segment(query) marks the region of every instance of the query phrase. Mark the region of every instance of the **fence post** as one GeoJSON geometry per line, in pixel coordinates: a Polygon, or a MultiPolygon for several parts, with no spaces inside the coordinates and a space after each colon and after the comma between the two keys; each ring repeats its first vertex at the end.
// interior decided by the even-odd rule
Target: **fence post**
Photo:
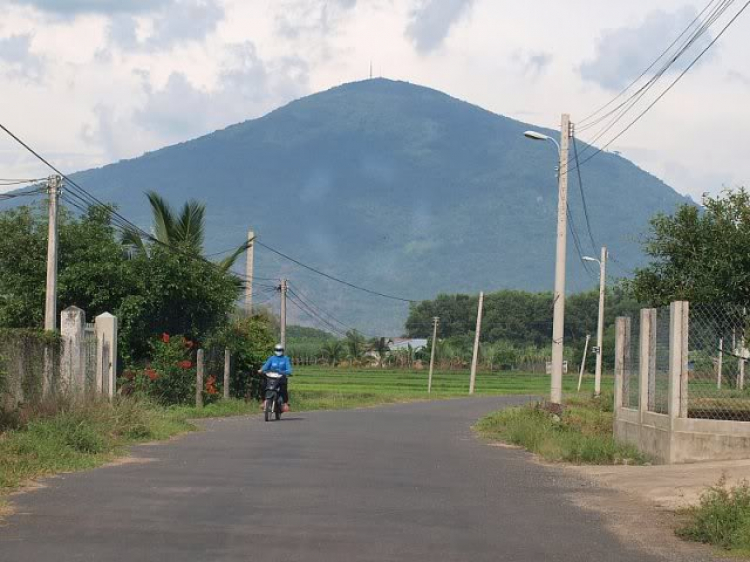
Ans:
{"type": "Polygon", "coordinates": [[[717,390],[721,389],[722,382],[723,360],[723,338],[719,338],[719,351],[717,361],[717,390]]]}
{"type": "Polygon", "coordinates": [[[629,326],[629,318],[625,317],[617,317],[615,325],[616,329],[615,342],[615,382],[614,397],[615,417],[623,402],[623,388],[624,378],[625,358],[626,342],[628,338],[629,326]]]}
{"type": "Polygon", "coordinates": [[[61,358],[61,380],[64,391],[77,392],[84,390],[85,375],[84,350],[85,312],[77,307],[73,306],[61,311],[61,336],[63,347],[61,358]]]}
{"type": "Polygon", "coordinates": [[[204,364],[204,350],[200,348],[197,352],[196,387],[196,408],[203,408],[203,398],[204,364]]]}
{"type": "Polygon", "coordinates": [[[651,366],[655,364],[655,349],[656,309],[642,309],[640,317],[640,347],[639,374],[639,389],[640,393],[639,402],[639,409],[641,413],[641,419],[643,419],[643,413],[649,410],[651,401],[653,395],[651,391],[651,381],[654,380],[654,371],[651,366]]]}
{"type": "Polygon", "coordinates": [[[670,304],[669,368],[669,414],[671,418],[687,417],[687,407],[688,403],[687,388],[687,348],[685,340],[687,339],[687,320],[685,316],[685,301],[677,301],[670,304]]]}
{"type": "Polygon", "coordinates": [[[116,317],[108,313],[104,313],[96,317],[95,322],[95,331],[97,339],[97,350],[96,391],[113,399],[116,389],[118,321],[116,317]],[[105,357],[105,346],[108,350],[107,357],[105,357]]]}
{"type": "Polygon", "coordinates": [[[225,400],[228,400],[230,396],[229,392],[230,380],[231,359],[231,355],[230,351],[227,347],[225,350],[224,371],[224,375],[223,396],[225,400]]]}

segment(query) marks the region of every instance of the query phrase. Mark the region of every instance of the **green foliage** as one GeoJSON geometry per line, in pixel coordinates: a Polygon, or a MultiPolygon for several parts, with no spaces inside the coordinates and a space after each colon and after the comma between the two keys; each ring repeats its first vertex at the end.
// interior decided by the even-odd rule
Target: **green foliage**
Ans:
{"type": "MultiPolygon", "coordinates": [[[[142,369],[128,369],[121,378],[120,385],[123,394],[149,399],[164,405],[195,403],[196,383],[195,344],[182,336],[171,336],[165,333],[160,338],[152,340],[150,358],[146,367],[142,369]]],[[[205,400],[209,401],[214,397],[209,394],[204,393],[205,400]]]]}
{"type": "Polygon", "coordinates": [[[344,356],[346,348],[343,342],[339,340],[331,340],[321,345],[321,350],[325,359],[327,360],[328,364],[335,367],[344,356]]]}
{"type": "Polygon", "coordinates": [[[263,364],[272,352],[275,342],[275,338],[271,319],[266,315],[261,314],[248,317],[239,318],[222,328],[206,342],[206,348],[229,349],[231,353],[234,364],[232,371],[233,375],[230,381],[230,394],[234,396],[243,397],[247,395],[249,390],[252,376],[263,364]]]}
{"type": "Polygon", "coordinates": [[[683,205],[673,215],[659,214],[652,219],[650,232],[644,244],[645,251],[652,259],[652,264],[637,270],[632,286],[635,294],[641,300],[655,306],[663,306],[674,300],[687,300],[693,303],[716,302],[746,306],[750,305],[750,285],[747,281],[750,270],[750,257],[747,250],[750,244],[750,195],[745,189],[726,191],[721,196],[704,198],[705,210],[692,205],[683,205]]]}
{"type": "Polygon", "coordinates": [[[235,279],[210,264],[167,249],[155,244],[147,254],[140,254],[133,258],[130,264],[133,272],[134,284],[129,293],[114,312],[120,320],[120,341],[123,354],[132,358],[144,357],[148,352],[147,341],[163,333],[182,334],[194,341],[199,341],[226,323],[226,319],[232,310],[239,292],[235,279]]]}
{"type": "MultiPolygon", "coordinates": [[[[105,312],[112,312],[128,293],[133,281],[131,271],[110,222],[110,212],[107,208],[97,207],[81,218],[75,218],[63,208],[59,214],[59,261],[58,298],[61,309],[73,305],[85,310],[90,318],[105,312]]],[[[47,216],[41,207],[21,207],[0,213],[0,308],[0,327],[34,328],[43,325],[46,274],[47,216]]]]}
{"type": "Polygon", "coordinates": [[[699,506],[687,511],[690,521],[677,531],[678,535],[684,538],[720,547],[724,549],[740,551],[746,554],[750,551],[750,485],[746,481],[730,488],[723,477],[717,485],[710,488],[702,495],[699,506]]]}
{"type": "Polygon", "coordinates": [[[550,461],[580,464],[639,464],[648,460],[633,446],[616,443],[612,434],[613,415],[611,404],[613,400],[612,395],[603,395],[598,399],[594,398],[569,400],[560,420],[556,421],[539,403],[500,411],[483,418],[475,428],[486,437],[500,440],[524,447],[550,461]]]}

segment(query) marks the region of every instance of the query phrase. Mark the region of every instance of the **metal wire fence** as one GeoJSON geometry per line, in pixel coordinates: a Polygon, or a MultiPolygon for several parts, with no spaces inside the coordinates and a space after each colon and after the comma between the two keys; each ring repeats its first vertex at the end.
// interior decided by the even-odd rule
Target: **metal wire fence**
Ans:
{"type": "Polygon", "coordinates": [[[750,421],[750,392],[745,377],[750,353],[748,340],[750,336],[750,315],[745,307],[721,304],[691,305],[689,323],[688,386],[688,417],[738,421],[750,421]]]}
{"type": "Polygon", "coordinates": [[[625,342],[623,372],[623,407],[635,409],[639,409],[639,376],[640,320],[638,317],[630,317],[629,322],[630,330],[625,342]]]}
{"type": "Polygon", "coordinates": [[[649,368],[648,411],[664,414],[668,414],[669,400],[669,369],[670,347],[670,307],[657,308],[655,323],[653,328],[652,343],[654,347],[653,357],[650,362],[649,368]]]}

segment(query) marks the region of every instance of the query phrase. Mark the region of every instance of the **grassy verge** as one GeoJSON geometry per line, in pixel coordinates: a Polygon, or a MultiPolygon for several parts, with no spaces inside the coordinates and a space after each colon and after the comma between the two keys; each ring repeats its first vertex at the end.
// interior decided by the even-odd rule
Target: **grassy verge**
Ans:
{"type": "Polygon", "coordinates": [[[723,479],[715,486],[710,488],[704,493],[698,506],[687,510],[683,514],[687,520],[686,524],[677,530],[677,535],[685,539],[712,545],[741,556],[750,556],[750,486],[746,481],[730,488],[723,479]]]}
{"type": "Polygon", "coordinates": [[[567,400],[565,410],[560,418],[556,418],[537,404],[533,404],[499,411],[484,418],[474,427],[480,434],[487,438],[521,446],[549,461],[579,464],[643,464],[648,460],[634,447],[616,443],[613,437],[613,414],[611,410],[612,396],[603,396],[599,399],[589,398],[574,398],[567,400]]]}

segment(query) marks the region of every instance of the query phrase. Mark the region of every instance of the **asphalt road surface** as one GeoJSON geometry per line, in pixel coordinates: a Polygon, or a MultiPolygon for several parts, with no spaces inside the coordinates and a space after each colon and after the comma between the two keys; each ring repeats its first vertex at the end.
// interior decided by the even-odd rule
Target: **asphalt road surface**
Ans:
{"type": "Polygon", "coordinates": [[[609,532],[598,514],[576,507],[568,498],[576,485],[557,471],[536,465],[521,451],[489,446],[475,438],[470,427],[481,415],[522,399],[497,397],[409,404],[351,411],[290,414],[280,422],[264,423],[259,416],[206,421],[206,430],[163,444],[135,447],[132,462],[51,479],[45,488],[13,498],[16,512],[0,529],[0,562],[134,561],[183,562],[204,561],[334,562],[374,561],[444,562],[519,561],[649,561],[661,559],[630,547],[609,532]]]}

